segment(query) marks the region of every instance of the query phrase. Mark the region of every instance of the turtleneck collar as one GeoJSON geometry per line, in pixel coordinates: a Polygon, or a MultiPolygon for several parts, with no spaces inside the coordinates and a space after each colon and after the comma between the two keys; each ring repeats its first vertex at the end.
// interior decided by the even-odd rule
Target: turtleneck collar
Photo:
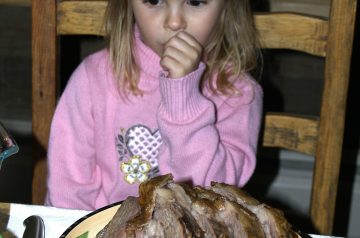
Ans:
{"type": "Polygon", "coordinates": [[[159,78],[159,76],[163,70],[161,66],[160,65],[160,57],[148,46],[141,40],[140,32],[137,25],[135,23],[134,30],[135,47],[136,59],[142,73],[144,73],[149,76],[156,78],[159,78]]]}

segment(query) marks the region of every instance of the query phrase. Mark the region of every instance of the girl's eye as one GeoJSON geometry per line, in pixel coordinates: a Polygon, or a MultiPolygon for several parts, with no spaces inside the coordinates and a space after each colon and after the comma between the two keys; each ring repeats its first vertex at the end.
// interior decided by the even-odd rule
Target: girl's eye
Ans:
{"type": "Polygon", "coordinates": [[[159,0],[143,0],[143,3],[147,3],[154,6],[159,4],[162,2],[159,0]]]}
{"type": "MultiPolygon", "coordinates": [[[[187,0],[187,4],[191,5],[192,6],[197,7],[201,5],[205,4],[208,2],[205,0],[187,0]]],[[[164,0],[141,0],[144,2],[142,3],[148,4],[154,6],[158,5],[163,3],[164,0]]]]}
{"type": "Polygon", "coordinates": [[[203,4],[206,4],[206,1],[202,0],[188,0],[188,4],[192,6],[196,6],[194,7],[199,6],[203,4]]]}

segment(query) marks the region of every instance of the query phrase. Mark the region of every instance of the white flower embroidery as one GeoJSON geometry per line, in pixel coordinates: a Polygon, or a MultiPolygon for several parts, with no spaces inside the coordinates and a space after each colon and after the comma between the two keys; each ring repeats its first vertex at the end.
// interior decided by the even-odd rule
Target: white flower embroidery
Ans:
{"type": "Polygon", "coordinates": [[[130,160],[131,161],[121,163],[121,170],[125,175],[125,180],[130,184],[132,184],[136,182],[140,183],[146,181],[148,178],[148,174],[151,169],[151,166],[149,162],[145,160],[141,160],[141,156],[132,156],[130,160]]]}

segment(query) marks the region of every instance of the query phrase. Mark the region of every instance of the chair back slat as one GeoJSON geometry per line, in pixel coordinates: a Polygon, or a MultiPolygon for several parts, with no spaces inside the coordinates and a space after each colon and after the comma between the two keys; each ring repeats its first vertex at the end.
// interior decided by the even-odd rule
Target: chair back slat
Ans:
{"type": "Polygon", "coordinates": [[[57,33],[60,35],[104,35],[104,23],[103,19],[107,4],[107,1],[64,1],[59,4],[57,10],[58,14],[57,33]]]}
{"type": "Polygon", "coordinates": [[[303,117],[292,115],[286,114],[272,113],[268,113],[265,118],[264,134],[263,139],[263,146],[268,147],[274,147],[287,149],[303,153],[310,155],[314,155],[316,150],[316,144],[318,133],[318,120],[313,118],[307,117],[303,117]]]}
{"type": "Polygon", "coordinates": [[[328,21],[316,17],[312,17],[294,13],[272,13],[262,14],[258,13],[255,17],[255,22],[259,35],[262,47],[264,48],[277,49],[289,49],[303,52],[322,57],[326,56],[326,44],[328,29],[328,21]]]}
{"type": "MultiPolygon", "coordinates": [[[[255,23],[259,33],[261,43],[263,48],[269,48],[290,49],[300,51],[319,56],[326,56],[326,41],[328,29],[327,21],[316,17],[311,17],[299,14],[291,13],[280,13],[262,14],[258,13],[255,17],[255,23]]],[[[103,18],[107,3],[106,1],[64,1],[59,3],[58,8],[58,22],[57,33],[65,35],[71,34],[82,35],[104,35],[104,25],[103,18]]]]}

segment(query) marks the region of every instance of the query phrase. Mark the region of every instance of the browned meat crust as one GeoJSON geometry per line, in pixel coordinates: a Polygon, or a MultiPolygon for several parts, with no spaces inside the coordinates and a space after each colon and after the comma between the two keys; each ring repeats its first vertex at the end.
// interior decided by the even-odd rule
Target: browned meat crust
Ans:
{"type": "Polygon", "coordinates": [[[217,237],[226,238],[250,237],[265,238],[287,238],[298,237],[295,233],[281,211],[261,203],[242,190],[234,186],[221,183],[212,183],[212,187],[206,188],[198,186],[193,187],[183,184],[175,183],[171,174],[159,176],[141,184],[139,188],[139,199],[130,197],[125,200],[114,217],[97,237],[100,238],[131,237],[178,238],[196,237],[213,238],[217,237]]]}

